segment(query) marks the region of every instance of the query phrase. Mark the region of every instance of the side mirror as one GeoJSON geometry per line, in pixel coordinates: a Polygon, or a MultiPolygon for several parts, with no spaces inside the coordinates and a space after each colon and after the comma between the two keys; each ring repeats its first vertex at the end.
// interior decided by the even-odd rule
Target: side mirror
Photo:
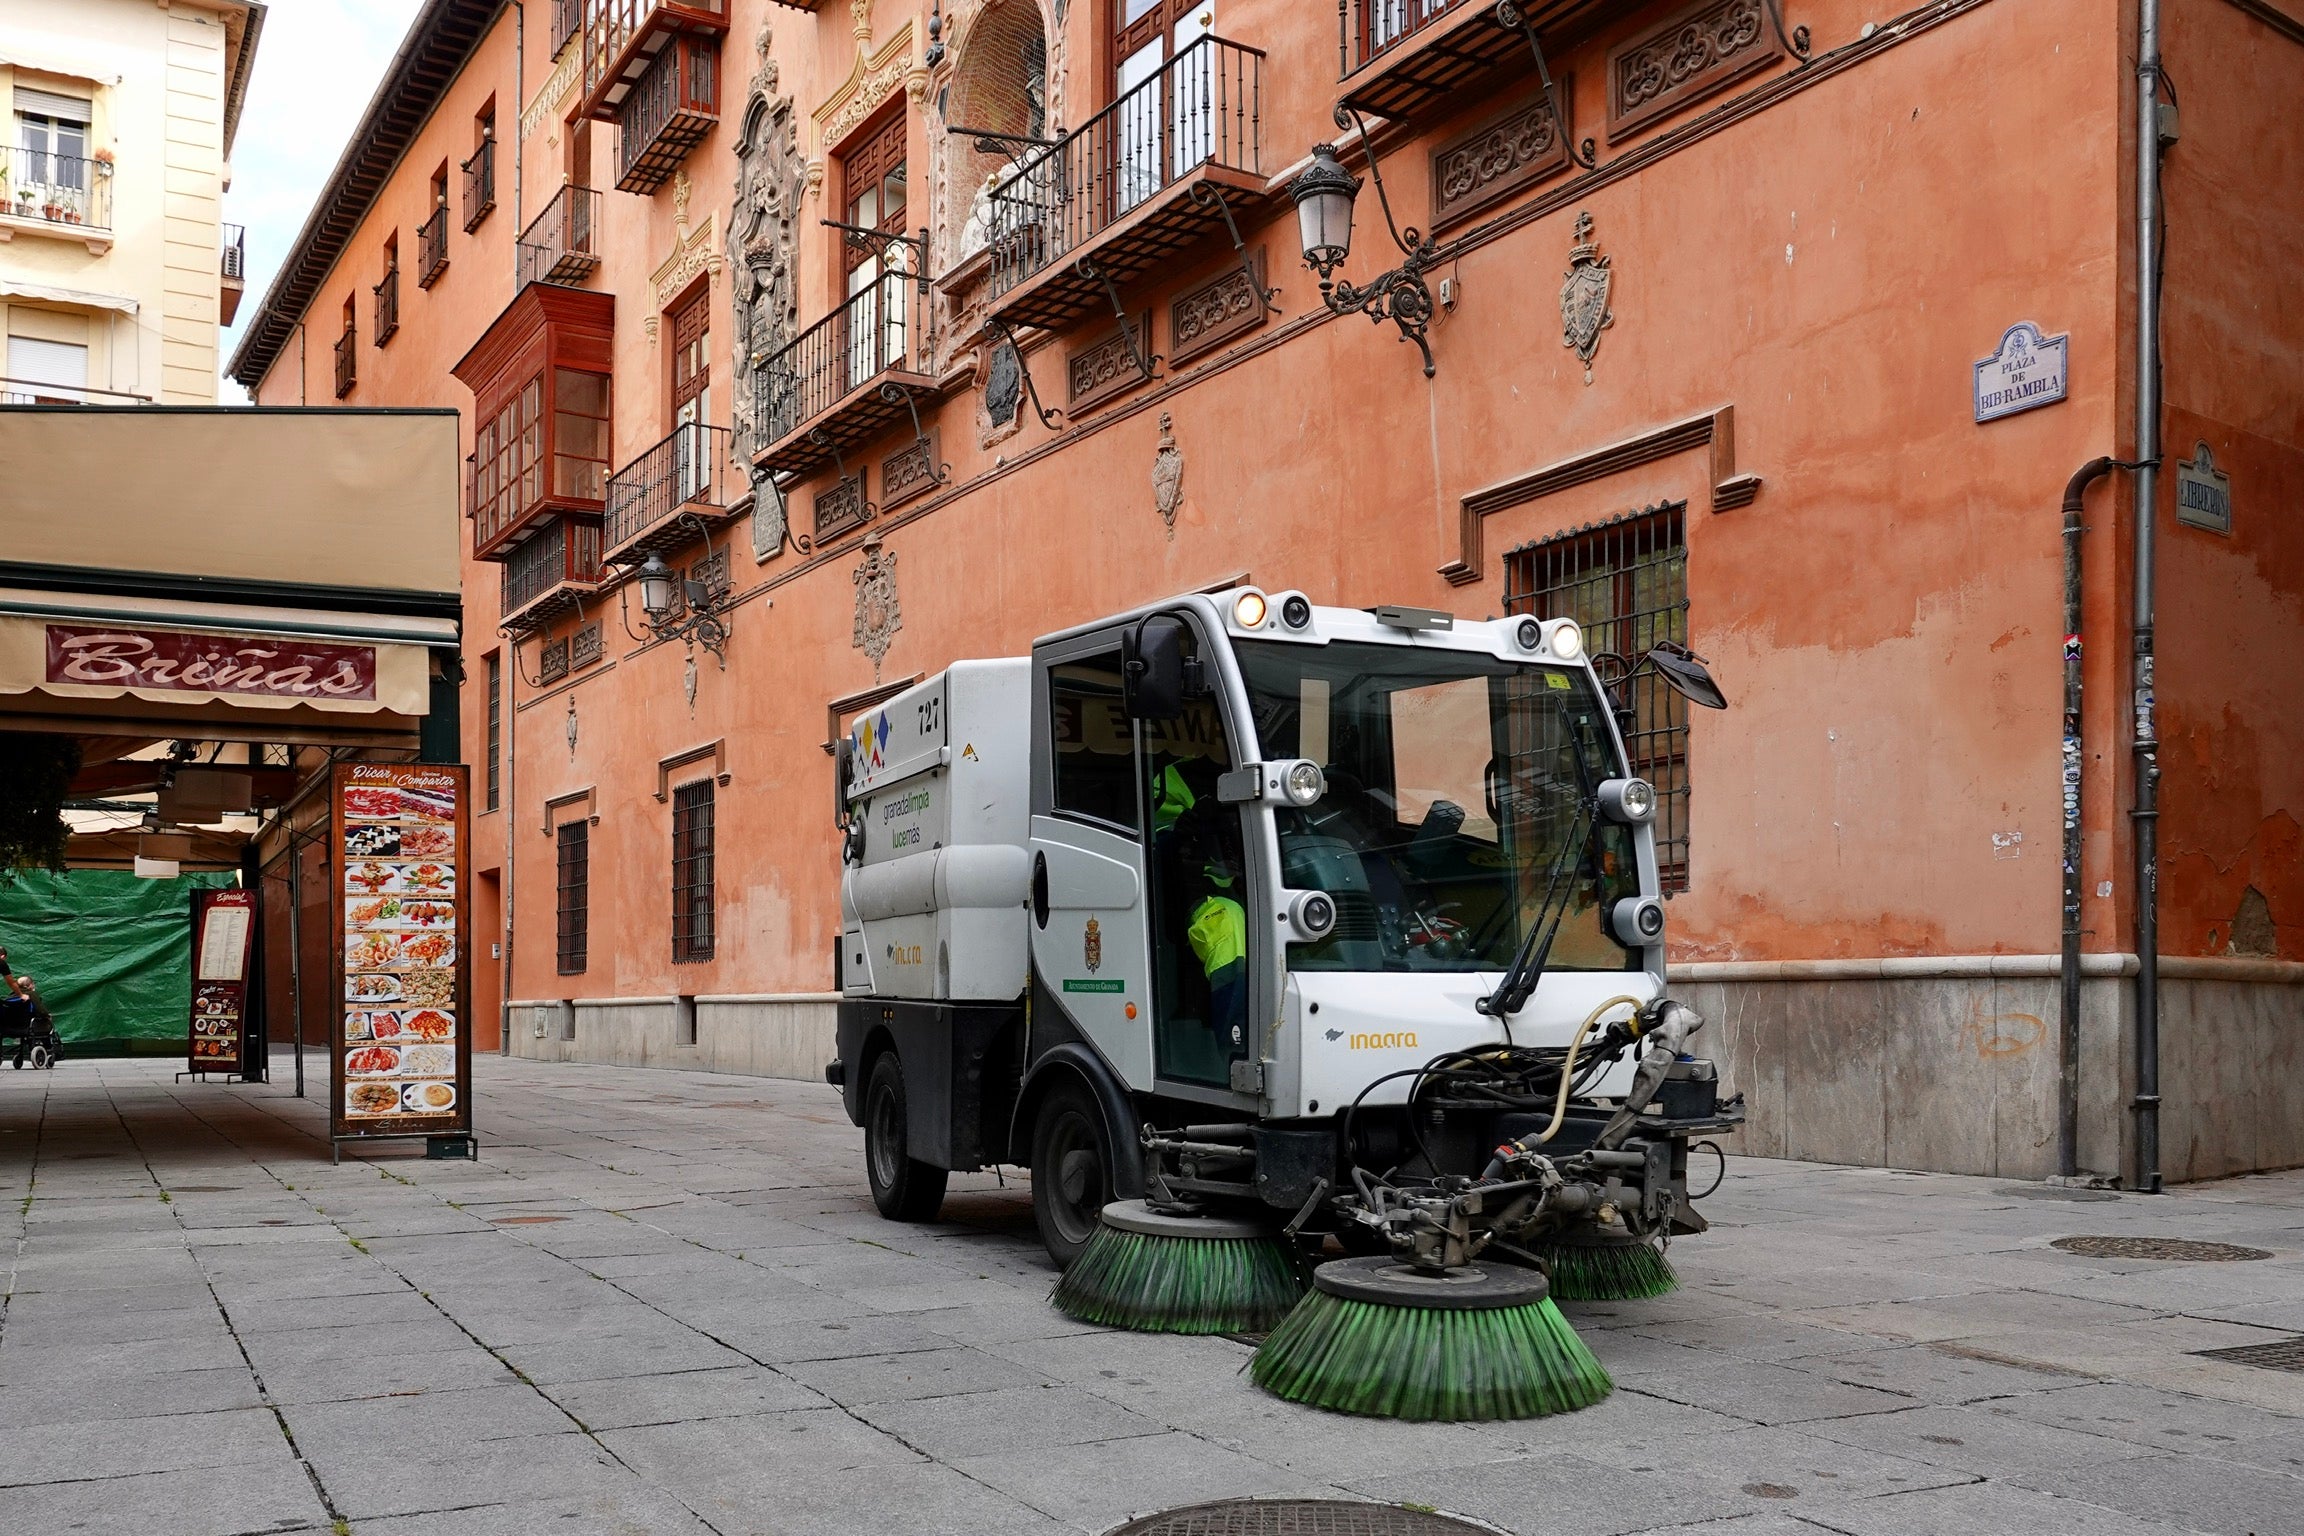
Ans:
{"type": "Polygon", "coordinates": [[[848,790],[853,771],[854,753],[854,739],[844,732],[835,741],[834,752],[835,828],[845,828],[849,825],[848,790]]]}
{"type": "Polygon", "coordinates": [[[1135,720],[1170,720],[1182,717],[1187,694],[1188,664],[1184,648],[1186,627],[1182,619],[1156,614],[1143,620],[1122,635],[1124,713],[1135,720]]]}
{"type": "Polygon", "coordinates": [[[1644,663],[1653,668],[1669,687],[1694,704],[1713,709],[1724,710],[1729,706],[1724,694],[1698,656],[1684,647],[1668,642],[1650,650],[1644,663]]]}

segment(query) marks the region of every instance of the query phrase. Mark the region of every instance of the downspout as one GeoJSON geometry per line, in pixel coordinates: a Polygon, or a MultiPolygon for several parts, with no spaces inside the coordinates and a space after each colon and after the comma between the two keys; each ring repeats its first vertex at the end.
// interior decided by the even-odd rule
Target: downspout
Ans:
{"type": "Polygon", "coordinates": [[[2079,1078],[2081,983],[2083,717],[2082,566],[2083,502],[2088,487],[2115,467],[2111,459],[2100,456],[2082,465],[2067,482],[2062,505],[2064,614],[2062,780],[2062,944],[2060,982],[2059,1175],[2067,1181],[2078,1177],[2079,1078]]]}
{"type": "MultiPolygon", "coordinates": [[[[515,865],[518,830],[516,756],[517,726],[515,685],[519,674],[515,639],[505,636],[500,624],[497,633],[507,641],[501,655],[510,665],[499,664],[503,700],[500,710],[501,744],[505,754],[505,791],[502,807],[503,869],[500,922],[501,940],[499,1018],[499,1056],[512,1055],[513,1034],[510,1004],[513,996],[515,865]]],[[[524,0],[512,0],[515,17],[515,98],[512,105],[513,209],[513,286],[518,292],[520,236],[523,231],[521,202],[525,141],[520,122],[525,109],[524,72],[524,0]]]]}
{"type": "MultiPolygon", "coordinates": [[[[515,17],[515,96],[512,113],[513,175],[513,281],[518,291],[520,238],[524,230],[522,207],[522,179],[525,151],[525,136],[520,125],[525,111],[524,70],[525,57],[524,28],[525,17],[523,0],[512,0],[515,17]]],[[[508,843],[506,879],[510,878],[508,843]]]]}
{"type": "Polygon", "coordinates": [[[2154,563],[2160,400],[2159,356],[2160,118],[2160,0],[2139,0],[2136,174],[2137,305],[2136,438],[2132,691],[2135,945],[2139,965],[2134,983],[2135,1190],[2160,1192],[2157,892],[2157,741],[2155,716],[2154,563]]]}

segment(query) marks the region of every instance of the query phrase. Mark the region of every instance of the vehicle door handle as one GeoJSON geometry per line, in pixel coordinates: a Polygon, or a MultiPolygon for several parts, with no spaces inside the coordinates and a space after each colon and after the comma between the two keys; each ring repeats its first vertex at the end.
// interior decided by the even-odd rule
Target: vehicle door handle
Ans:
{"type": "Polygon", "coordinates": [[[1049,882],[1045,852],[1035,850],[1031,881],[1031,903],[1036,926],[1042,930],[1046,928],[1049,912],[1049,882]]]}

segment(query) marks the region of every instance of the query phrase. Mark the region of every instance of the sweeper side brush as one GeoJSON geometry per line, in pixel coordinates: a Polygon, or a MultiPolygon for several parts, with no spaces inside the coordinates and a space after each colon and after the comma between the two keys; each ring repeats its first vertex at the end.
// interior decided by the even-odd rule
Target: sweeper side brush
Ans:
{"type": "Polygon", "coordinates": [[[1333,1261],[1314,1271],[1313,1289],[1266,1341],[1250,1363],[1254,1381],[1282,1398],[1344,1413],[1409,1420],[1463,1421],[1536,1417],[1590,1406],[1612,1391],[1612,1380],[1560,1313],[1541,1274],[1522,1268],[1467,1266],[1432,1275],[1384,1255],[1333,1261]]]}
{"type": "Polygon", "coordinates": [[[1626,1235],[1615,1238],[1578,1240],[1566,1238],[1545,1242],[1537,1250],[1548,1271],[1552,1297],[1564,1301],[1618,1301],[1646,1299],[1665,1295],[1679,1288],[1677,1278],[1666,1256],[1655,1243],[1626,1235]]]}
{"type": "Polygon", "coordinates": [[[1131,1330],[1197,1334],[1269,1331],[1286,1318],[1305,1290],[1288,1246],[1262,1224],[1219,1216],[1167,1213],[1134,1199],[1106,1205],[1094,1236],[1057,1285],[1051,1300],[1067,1315],[1086,1322],[1131,1330]]]}

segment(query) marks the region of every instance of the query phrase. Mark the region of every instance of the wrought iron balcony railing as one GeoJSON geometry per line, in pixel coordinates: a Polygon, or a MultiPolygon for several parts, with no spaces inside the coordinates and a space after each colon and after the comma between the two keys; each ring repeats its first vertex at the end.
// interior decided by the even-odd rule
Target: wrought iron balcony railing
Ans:
{"type": "Polygon", "coordinates": [[[656,545],[674,541],[673,523],[684,511],[705,515],[724,514],[733,495],[746,483],[732,465],[730,429],[698,423],[683,424],[613,475],[608,480],[603,540],[611,559],[640,558],[656,545]]]}
{"type": "Polygon", "coordinates": [[[600,529],[597,524],[556,517],[515,548],[503,566],[501,617],[509,625],[516,617],[533,620],[559,604],[545,599],[569,599],[595,589],[602,579],[600,529]]]}
{"type": "Polygon", "coordinates": [[[1488,0],[1350,0],[1349,6],[1340,10],[1340,75],[1347,76],[1452,11],[1465,9],[1488,0]]]}
{"type": "Polygon", "coordinates": [[[569,285],[581,283],[598,267],[600,259],[596,244],[600,193],[592,189],[570,185],[563,186],[519,238],[517,250],[517,287],[539,282],[569,285]]]}
{"type": "Polygon", "coordinates": [[[587,0],[553,0],[552,13],[552,51],[555,57],[582,28],[587,0]]]}
{"type": "Polygon", "coordinates": [[[671,177],[680,162],[719,120],[719,38],[712,34],[690,33],[670,35],[616,108],[619,131],[619,190],[644,193],[653,191],[671,177]]]}
{"type": "MultiPolygon", "coordinates": [[[[893,268],[881,274],[785,347],[760,362],[754,379],[754,398],[761,415],[760,441],[767,445],[771,467],[778,449],[805,428],[824,434],[842,449],[903,411],[901,392],[893,402],[882,400],[877,386],[898,373],[918,382],[929,370],[931,307],[916,276],[893,268]]],[[[809,462],[821,462],[828,454],[807,454],[809,462]]]]}
{"type": "Polygon", "coordinates": [[[140,406],[154,404],[150,396],[34,380],[0,377],[0,405],[13,406],[50,405],[140,406]]]}
{"type": "Polygon", "coordinates": [[[346,327],[334,344],[334,389],[336,398],[341,399],[351,391],[356,382],[356,332],[348,322],[346,327]]]}
{"type": "Polygon", "coordinates": [[[484,139],[470,158],[459,163],[463,179],[463,228],[469,234],[496,205],[495,178],[495,141],[492,136],[484,139]]]}
{"type": "Polygon", "coordinates": [[[1104,232],[1204,165],[1261,176],[1261,50],[1210,35],[1193,42],[1151,75],[1061,140],[1022,159],[995,195],[989,285],[994,299],[1095,241],[1104,232]]]}
{"type": "Polygon", "coordinates": [[[222,239],[220,263],[220,276],[226,280],[241,281],[245,274],[245,229],[241,225],[226,223],[221,226],[222,239]]]}
{"type": "Polygon", "coordinates": [[[108,233],[112,227],[111,179],[114,165],[110,159],[91,159],[14,146],[8,150],[5,183],[0,185],[0,211],[20,218],[108,233]]]}
{"type": "Polygon", "coordinates": [[[374,344],[379,347],[385,345],[398,328],[399,270],[396,265],[386,271],[382,279],[372,290],[374,297],[374,344]]]}
{"type": "Polygon", "coordinates": [[[596,118],[610,115],[669,36],[687,31],[719,35],[727,30],[729,0],[584,0],[581,29],[582,67],[579,97],[581,115],[596,118]]]}
{"type": "Polygon", "coordinates": [[[429,290],[448,264],[448,208],[441,202],[417,228],[419,260],[418,265],[418,287],[429,290]]]}

